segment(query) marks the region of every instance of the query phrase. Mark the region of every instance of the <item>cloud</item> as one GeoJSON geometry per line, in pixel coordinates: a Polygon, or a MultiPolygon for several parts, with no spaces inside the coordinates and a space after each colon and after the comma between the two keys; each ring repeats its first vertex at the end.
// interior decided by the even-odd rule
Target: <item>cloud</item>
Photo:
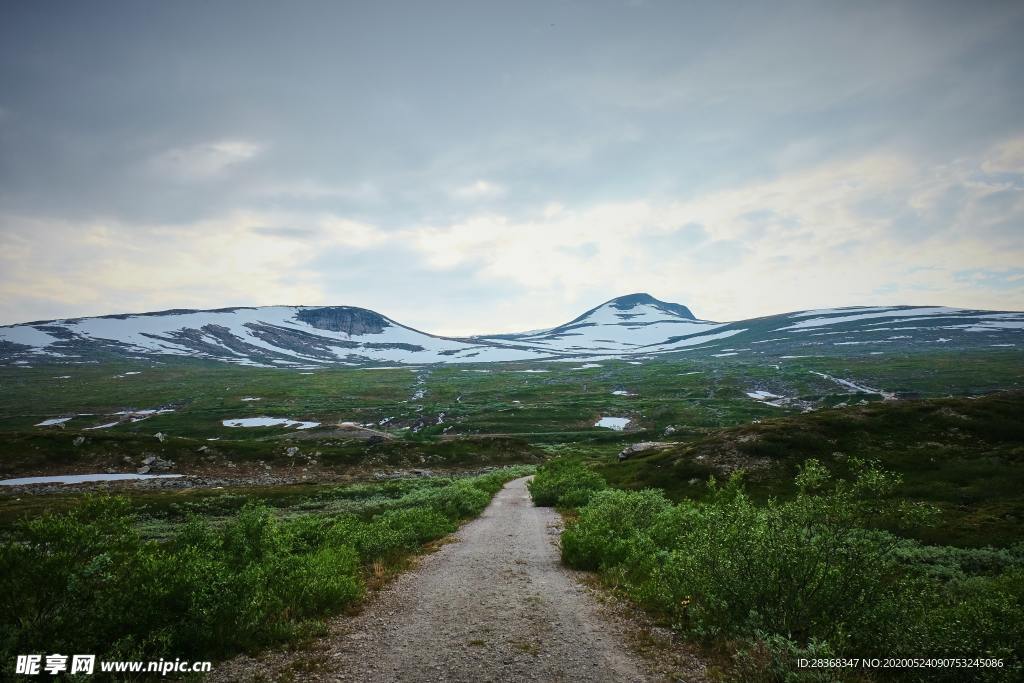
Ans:
{"type": "Polygon", "coordinates": [[[478,180],[469,184],[454,188],[451,192],[452,197],[461,200],[475,200],[490,199],[502,196],[505,192],[504,188],[494,183],[484,180],[478,180]]]}
{"type": "Polygon", "coordinates": [[[621,293],[642,290],[692,306],[698,314],[713,319],[735,319],[818,306],[887,303],[936,303],[983,308],[1024,308],[1024,282],[1017,276],[1024,257],[1024,189],[1023,176],[1011,173],[1016,143],[1012,138],[967,157],[933,167],[904,156],[880,151],[680,200],[652,198],[573,205],[552,202],[523,215],[479,210],[461,218],[391,229],[328,211],[240,210],[185,224],[128,224],[113,220],[95,220],[83,224],[9,215],[0,217],[5,228],[0,235],[0,293],[8,304],[2,312],[8,322],[35,316],[12,301],[48,301],[64,315],[186,306],[287,303],[378,304],[391,313],[389,301],[404,301],[413,286],[436,302],[467,288],[485,300],[489,291],[506,301],[502,307],[484,306],[471,324],[450,310],[442,317],[406,306],[414,326],[429,318],[435,332],[512,331],[529,319],[528,327],[557,322],[577,309],[621,293]]]}
{"type": "Polygon", "coordinates": [[[1021,126],[1024,8],[1020,3],[968,3],[716,4],[696,13],[687,3],[595,4],[528,2],[519,7],[477,3],[463,12],[411,3],[400,21],[381,3],[335,4],[299,14],[271,5],[253,7],[244,18],[213,10],[196,22],[194,8],[179,2],[139,11],[70,7],[58,15],[25,2],[0,27],[4,88],[0,126],[0,319],[241,303],[309,302],[366,305],[436,331],[510,330],[564,321],[598,300],[640,289],[685,303],[709,318],[734,318],[812,306],[914,302],[1024,309],[1020,280],[986,276],[957,281],[955,272],[1004,273],[1024,261],[1024,130],[1021,126]]]}
{"type": "Polygon", "coordinates": [[[355,254],[382,239],[373,227],[328,215],[312,216],[270,212],[238,211],[188,224],[127,225],[114,220],[98,220],[82,223],[6,215],[0,217],[4,229],[0,234],[0,297],[5,303],[0,315],[8,323],[41,317],[38,312],[58,317],[183,307],[213,308],[229,305],[290,304],[324,302],[323,273],[307,269],[325,247],[335,247],[355,254]]]}
{"type": "Polygon", "coordinates": [[[981,165],[981,170],[988,174],[1024,174],[1024,135],[1004,142],[995,146],[989,153],[981,165]]]}
{"type": "MultiPolygon", "coordinates": [[[[910,158],[884,153],[870,154],[712,193],[687,201],[606,202],[576,209],[553,204],[523,220],[485,212],[451,224],[419,226],[402,234],[430,268],[470,270],[480,282],[512,282],[527,291],[572,302],[592,291],[612,295],[644,288],[692,304],[710,317],[737,318],[812,306],[877,303],[880,285],[899,283],[893,294],[908,297],[925,290],[940,303],[984,307],[1024,307],[1024,291],[1010,287],[1001,292],[964,291],[954,273],[965,268],[1009,268],[1024,260],[1024,192],[1009,192],[994,211],[985,204],[999,193],[987,182],[981,169],[1002,155],[1008,144],[1000,144],[977,158],[935,168],[916,164],[910,158]],[[957,197],[952,207],[945,199],[957,197]]],[[[916,303],[886,297],[882,303],[916,303]]]]}
{"type": "Polygon", "coordinates": [[[264,147],[260,144],[251,141],[236,139],[225,139],[183,147],[178,147],[165,150],[151,159],[150,164],[159,174],[181,181],[202,181],[222,176],[232,168],[251,160],[261,153],[264,147]]]}

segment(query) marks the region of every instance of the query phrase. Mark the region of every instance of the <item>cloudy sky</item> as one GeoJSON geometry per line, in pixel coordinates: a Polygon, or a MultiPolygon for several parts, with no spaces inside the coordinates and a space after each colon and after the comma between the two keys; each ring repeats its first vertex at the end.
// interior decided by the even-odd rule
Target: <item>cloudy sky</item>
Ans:
{"type": "Polygon", "coordinates": [[[905,303],[1024,310],[1024,2],[567,2],[366,2],[3,2],[0,6],[0,324],[59,317],[191,307],[280,304],[362,305],[427,331],[452,334],[513,331],[560,323],[613,296],[638,291],[689,305],[701,318],[727,320],[822,306],[905,303]]]}

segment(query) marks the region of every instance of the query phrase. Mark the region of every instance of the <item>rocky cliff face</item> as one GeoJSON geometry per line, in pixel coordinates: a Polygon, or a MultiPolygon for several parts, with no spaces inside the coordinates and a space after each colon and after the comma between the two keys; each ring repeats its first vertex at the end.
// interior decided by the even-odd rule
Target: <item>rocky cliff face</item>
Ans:
{"type": "Polygon", "coordinates": [[[370,310],[354,307],[339,306],[299,310],[296,314],[297,319],[317,329],[344,333],[350,335],[379,334],[389,325],[388,321],[382,316],[370,310]]]}

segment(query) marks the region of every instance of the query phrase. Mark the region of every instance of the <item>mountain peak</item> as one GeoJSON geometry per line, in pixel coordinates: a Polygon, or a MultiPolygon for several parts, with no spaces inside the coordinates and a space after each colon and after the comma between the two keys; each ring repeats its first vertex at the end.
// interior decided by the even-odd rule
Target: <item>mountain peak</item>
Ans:
{"type": "Polygon", "coordinates": [[[688,307],[680,304],[662,301],[645,292],[640,292],[616,297],[606,302],[601,306],[610,306],[620,310],[628,310],[638,306],[651,306],[676,316],[692,320],[697,320],[688,307]]]}

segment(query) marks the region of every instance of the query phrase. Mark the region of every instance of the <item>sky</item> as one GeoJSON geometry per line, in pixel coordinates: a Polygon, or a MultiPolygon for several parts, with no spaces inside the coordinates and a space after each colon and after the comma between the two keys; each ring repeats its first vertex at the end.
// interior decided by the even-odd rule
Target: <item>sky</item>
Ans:
{"type": "Polygon", "coordinates": [[[519,331],[559,324],[612,297],[639,291],[689,306],[699,318],[724,321],[827,306],[913,304],[1024,311],[1024,2],[724,2],[644,1],[388,2],[20,2],[0,0],[0,324],[85,315],[251,305],[351,305],[370,308],[417,329],[449,335],[519,331]]]}

